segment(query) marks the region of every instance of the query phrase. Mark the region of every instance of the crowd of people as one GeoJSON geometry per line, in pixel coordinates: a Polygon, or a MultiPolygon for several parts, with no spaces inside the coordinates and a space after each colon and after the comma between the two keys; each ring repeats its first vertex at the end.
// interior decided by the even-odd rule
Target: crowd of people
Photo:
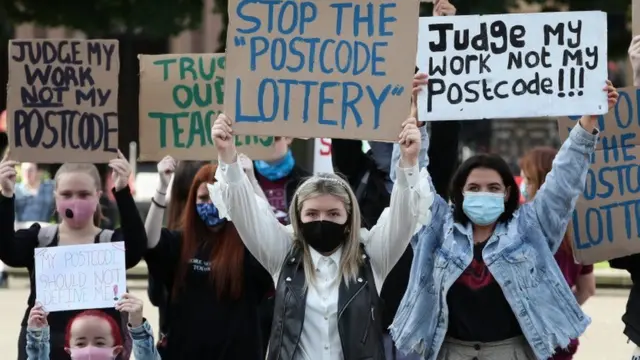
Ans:
{"type": "MultiPolygon", "coordinates": [[[[404,359],[451,360],[572,359],[590,319],[580,307],[596,292],[592,266],[575,264],[567,227],[586,178],[598,137],[597,116],[583,115],[559,150],[535,147],[520,160],[522,183],[519,187],[507,163],[498,155],[480,154],[471,157],[450,172],[429,173],[430,141],[426,123],[417,117],[416,98],[429,79],[416,68],[411,109],[398,109],[399,135],[397,144],[372,143],[370,152],[363,153],[360,140],[333,140],[332,156],[335,173],[311,174],[298,166],[289,147],[292,139],[278,136],[270,159],[254,161],[236,151],[232,121],[221,113],[211,130],[218,156],[216,163],[177,161],[168,155],[157,164],[159,182],[144,222],[140,216],[130,188],[131,166],[121,153],[109,163],[112,186],[103,194],[105,178],[94,164],[67,163],[58,169],[51,181],[42,177],[35,164],[19,163],[6,154],[0,164],[0,259],[9,266],[27,268],[32,287],[21,326],[18,360],[63,360],[152,359],[294,359],[301,360],[404,359]],[[145,259],[149,278],[148,296],[160,313],[158,338],[143,315],[143,301],[128,292],[111,309],[49,312],[36,298],[34,252],[36,248],[124,241],[127,269],[145,259]],[[110,194],[115,204],[110,218],[102,214],[110,194]]],[[[624,320],[628,339],[640,345],[640,288],[632,287],[624,320]]],[[[612,267],[629,270],[634,284],[640,275],[640,254],[610,261],[612,267]]],[[[636,86],[640,85],[640,40],[637,36],[629,49],[636,76],[636,86]]],[[[438,0],[433,15],[454,15],[456,9],[446,0],[438,0]]],[[[610,81],[601,84],[611,109],[619,97],[610,81]]],[[[438,148],[436,153],[457,153],[457,149],[438,148]]]]}

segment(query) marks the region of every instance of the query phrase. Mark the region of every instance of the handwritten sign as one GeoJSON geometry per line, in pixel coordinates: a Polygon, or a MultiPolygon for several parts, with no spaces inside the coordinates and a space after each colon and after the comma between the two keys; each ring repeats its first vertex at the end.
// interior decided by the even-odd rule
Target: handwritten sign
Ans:
{"type": "Polygon", "coordinates": [[[35,253],[36,300],[40,302],[48,312],[102,308],[111,308],[126,290],[126,275],[124,242],[36,248],[35,253]]]}
{"type": "MultiPolygon", "coordinates": [[[[225,78],[225,54],[167,54],[165,55],[140,55],[140,135],[141,159],[157,161],[168,155],[180,160],[211,160],[217,158],[211,137],[212,124],[223,109],[225,78]]],[[[236,136],[236,145],[239,151],[254,159],[268,158],[273,152],[274,136],[236,136]]]]}
{"type": "Polygon", "coordinates": [[[333,173],[332,157],[331,150],[332,148],[331,139],[323,138],[316,138],[314,144],[314,157],[313,170],[314,174],[321,173],[333,173]]]}
{"type": "Polygon", "coordinates": [[[420,93],[418,99],[419,118],[425,120],[455,120],[557,116],[567,116],[579,113],[602,114],[607,113],[607,97],[601,90],[607,78],[607,20],[605,12],[592,11],[588,12],[575,12],[442,17],[420,18],[418,58],[418,67],[429,75],[427,90],[420,93]]]}
{"type": "MultiPolygon", "coordinates": [[[[615,108],[607,114],[599,117],[598,126],[601,132],[595,153],[591,158],[591,165],[586,180],[586,184],[573,216],[573,248],[576,259],[585,264],[590,264],[640,252],[640,150],[637,146],[640,142],[640,120],[639,116],[640,90],[632,87],[619,90],[620,97],[615,108]]],[[[564,139],[580,117],[563,117],[558,120],[560,136],[564,139]]]]}
{"type": "Polygon", "coordinates": [[[118,87],[119,59],[118,42],[114,40],[11,40],[9,47],[8,122],[9,142],[14,160],[43,163],[76,162],[107,162],[116,156],[118,145],[118,87]]]}
{"type": "Polygon", "coordinates": [[[227,44],[227,77],[225,97],[225,111],[236,123],[233,128],[238,134],[367,139],[396,142],[400,125],[407,116],[410,104],[412,78],[414,73],[418,22],[419,1],[374,0],[364,3],[348,0],[310,1],[289,0],[276,2],[231,0],[229,4],[229,22],[227,44]]]}

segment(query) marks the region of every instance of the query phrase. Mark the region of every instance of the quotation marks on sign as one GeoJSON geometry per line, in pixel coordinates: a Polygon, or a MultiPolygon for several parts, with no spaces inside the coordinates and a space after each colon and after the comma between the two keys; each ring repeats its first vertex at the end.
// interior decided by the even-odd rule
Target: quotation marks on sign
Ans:
{"type": "Polygon", "coordinates": [[[245,37],[243,36],[238,36],[234,37],[234,42],[235,46],[239,47],[241,46],[245,46],[246,44],[245,37]]]}
{"type": "Polygon", "coordinates": [[[240,48],[246,48],[250,71],[266,73],[250,90],[251,96],[243,96],[243,88],[248,87],[241,78],[235,79],[235,122],[270,122],[277,120],[301,119],[304,124],[312,118],[322,125],[338,126],[344,129],[349,121],[360,127],[366,122],[371,122],[373,130],[379,128],[381,108],[390,96],[407,96],[403,86],[398,84],[371,84],[371,77],[386,77],[389,40],[394,34],[396,3],[372,4],[339,3],[289,0],[277,4],[267,1],[239,1],[234,12],[239,20],[231,25],[238,35],[233,36],[233,46],[240,48]],[[321,21],[327,21],[320,37],[318,20],[320,11],[333,15],[321,21]],[[292,96],[305,93],[305,100],[292,105],[292,96]],[[330,119],[330,108],[335,108],[337,104],[341,104],[339,113],[330,119]],[[372,109],[372,119],[367,119],[362,115],[363,109],[372,109]],[[249,106],[250,101],[256,105],[249,106]]]}

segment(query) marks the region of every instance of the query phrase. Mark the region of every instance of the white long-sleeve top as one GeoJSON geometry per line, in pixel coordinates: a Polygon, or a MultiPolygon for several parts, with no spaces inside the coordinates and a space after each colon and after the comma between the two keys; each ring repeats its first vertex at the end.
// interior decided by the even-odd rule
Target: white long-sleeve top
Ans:
{"type": "MultiPolygon", "coordinates": [[[[209,187],[210,196],[219,211],[220,217],[225,217],[233,222],[246,247],[253,255],[271,274],[276,284],[284,261],[293,243],[293,231],[291,227],[282,225],[274,215],[268,203],[261,198],[256,196],[250,183],[239,163],[225,164],[221,160],[215,176],[217,182],[209,187]]],[[[417,165],[410,168],[397,168],[397,179],[391,195],[390,207],[384,210],[377,223],[371,230],[361,229],[360,236],[369,257],[377,291],[380,292],[385,278],[404,252],[412,237],[421,227],[430,223],[431,217],[430,207],[434,198],[428,180],[426,169],[419,173],[417,165]]],[[[339,272],[341,249],[330,256],[324,256],[312,249],[311,253],[316,271],[316,284],[309,284],[306,300],[305,318],[298,351],[296,353],[296,360],[343,360],[343,355],[338,331],[337,312],[339,286],[342,276],[339,272]]]]}

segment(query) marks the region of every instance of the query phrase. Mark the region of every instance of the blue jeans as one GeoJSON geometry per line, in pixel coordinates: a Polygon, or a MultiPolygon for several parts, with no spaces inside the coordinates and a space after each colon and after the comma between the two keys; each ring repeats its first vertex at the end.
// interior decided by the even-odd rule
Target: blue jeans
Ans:
{"type": "Polygon", "coordinates": [[[384,340],[385,354],[385,358],[388,360],[420,360],[419,355],[414,353],[408,355],[404,355],[399,351],[395,347],[392,339],[389,334],[385,334],[383,340],[384,340]]]}

